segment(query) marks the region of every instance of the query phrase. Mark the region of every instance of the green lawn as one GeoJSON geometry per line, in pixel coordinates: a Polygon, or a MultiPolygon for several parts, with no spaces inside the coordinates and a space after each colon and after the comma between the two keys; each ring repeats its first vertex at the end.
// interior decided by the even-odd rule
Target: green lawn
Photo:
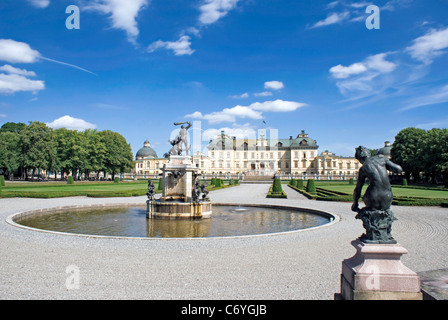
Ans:
{"type": "MultiPolygon", "coordinates": [[[[135,181],[131,182],[121,182],[117,184],[110,182],[75,182],[75,184],[70,185],[65,182],[45,182],[23,183],[6,183],[6,186],[2,188],[1,197],[32,197],[47,198],[69,196],[90,196],[94,197],[107,196],[132,196],[145,195],[147,188],[147,181],[135,181]]],[[[156,188],[157,191],[157,182],[155,182],[156,188]]]]}
{"type": "MultiPolygon", "coordinates": [[[[43,182],[21,183],[16,183],[6,182],[6,186],[1,188],[0,198],[22,197],[37,198],[52,198],[74,196],[105,197],[120,197],[141,196],[146,194],[148,184],[147,180],[140,180],[138,181],[123,181],[117,184],[110,181],[104,182],[76,182],[70,185],[65,182],[43,182]]],[[[229,187],[228,182],[221,187],[215,187],[208,181],[209,186],[207,189],[210,191],[226,187],[229,187]]],[[[154,183],[156,192],[159,193],[158,188],[158,180],[155,180],[154,183]]]]}
{"type": "MultiPolygon", "coordinates": [[[[448,190],[436,190],[420,189],[397,187],[392,187],[392,191],[395,196],[415,197],[432,198],[444,198],[448,199],[448,190]]],[[[354,189],[356,185],[345,185],[322,185],[318,187],[325,189],[333,191],[337,191],[349,194],[353,194],[354,189]]],[[[363,189],[362,194],[366,191],[367,186],[364,186],[363,189]]]]}

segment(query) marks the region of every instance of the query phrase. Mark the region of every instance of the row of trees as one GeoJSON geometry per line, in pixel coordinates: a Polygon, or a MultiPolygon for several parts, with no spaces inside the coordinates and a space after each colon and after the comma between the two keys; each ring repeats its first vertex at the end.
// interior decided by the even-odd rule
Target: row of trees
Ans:
{"type": "Polygon", "coordinates": [[[44,123],[38,122],[31,122],[27,125],[23,123],[14,123],[10,122],[4,124],[0,130],[0,171],[11,179],[16,175],[28,180],[30,175],[39,177],[44,170],[47,177],[52,173],[56,177],[59,173],[62,179],[67,175],[71,175],[78,179],[82,177],[88,178],[91,173],[95,173],[98,179],[101,172],[111,174],[113,179],[116,173],[127,172],[133,167],[133,156],[131,148],[124,137],[118,133],[108,130],[103,131],[91,130],[79,131],[62,128],[53,130],[44,123]]]}
{"type": "Polygon", "coordinates": [[[427,130],[415,128],[407,128],[400,131],[395,138],[391,152],[391,160],[396,163],[402,166],[407,179],[411,179],[417,182],[448,183],[448,129],[435,129],[427,130]]]}

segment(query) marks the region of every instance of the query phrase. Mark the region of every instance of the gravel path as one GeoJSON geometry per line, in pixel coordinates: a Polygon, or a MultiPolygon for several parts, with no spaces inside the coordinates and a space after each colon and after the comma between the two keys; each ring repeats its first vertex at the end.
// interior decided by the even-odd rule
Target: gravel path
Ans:
{"type": "MultiPolygon", "coordinates": [[[[210,199],[216,203],[247,203],[285,205],[321,210],[338,216],[341,221],[320,228],[275,235],[236,238],[182,239],[113,239],[54,234],[18,228],[6,222],[6,218],[14,213],[42,208],[84,204],[115,203],[145,203],[146,197],[100,199],[96,198],[76,197],[53,199],[0,199],[0,250],[1,258],[0,281],[0,299],[333,299],[334,293],[339,292],[341,264],[342,260],[351,257],[355,251],[350,242],[364,232],[361,222],[354,219],[354,215],[350,210],[350,203],[311,201],[297,194],[290,187],[284,187],[289,199],[265,199],[269,184],[246,184],[239,186],[210,192],[210,199]],[[67,289],[66,282],[73,275],[65,271],[75,267],[79,272],[79,289],[67,289]]],[[[392,207],[398,221],[394,222],[393,235],[409,252],[402,260],[404,264],[416,272],[448,267],[448,209],[437,207],[392,207]]]]}

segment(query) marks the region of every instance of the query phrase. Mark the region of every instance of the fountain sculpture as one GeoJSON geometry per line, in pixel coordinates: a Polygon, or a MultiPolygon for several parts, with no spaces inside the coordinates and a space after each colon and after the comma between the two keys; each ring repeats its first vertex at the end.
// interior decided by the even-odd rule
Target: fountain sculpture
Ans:
{"type": "Polygon", "coordinates": [[[199,176],[198,171],[189,154],[190,147],[188,143],[187,131],[192,125],[188,122],[177,122],[173,125],[182,125],[179,133],[173,141],[169,140],[172,146],[171,150],[164,155],[170,160],[162,167],[162,195],[157,201],[154,197],[154,187],[150,181],[148,185],[147,218],[184,219],[194,219],[207,218],[211,217],[212,211],[212,205],[207,195],[208,193],[206,181],[201,185],[198,179],[199,176]],[[186,155],[181,155],[184,150],[186,155]],[[187,127],[182,126],[187,123],[187,127]],[[201,193],[204,195],[200,198],[201,193]]]}

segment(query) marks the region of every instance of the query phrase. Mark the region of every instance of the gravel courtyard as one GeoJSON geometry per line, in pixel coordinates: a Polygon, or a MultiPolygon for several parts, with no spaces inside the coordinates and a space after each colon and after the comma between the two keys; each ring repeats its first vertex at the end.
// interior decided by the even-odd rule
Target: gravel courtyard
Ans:
{"type": "MultiPolygon", "coordinates": [[[[144,203],[147,197],[117,198],[98,198],[76,197],[49,199],[30,199],[26,198],[0,199],[0,249],[1,257],[0,280],[0,299],[305,299],[322,300],[333,299],[334,293],[339,292],[341,261],[354,255],[355,250],[349,243],[363,233],[362,222],[354,219],[354,213],[350,211],[351,203],[328,202],[308,200],[290,188],[285,186],[289,199],[265,199],[269,184],[243,184],[235,187],[210,192],[210,199],[216,203],[246,203],[283,205],[320,210],[336,215],[340,220],[327,226],[282,234],[248,237],[193,239],[117,239],[56,234],[24,229],[12,225],[6,222],[7,217],[15,213],[42,208],[103,203],[144,203]],[[66,280],[72,275],[65,271],[74,266],[79,272],[79,288],[67,289],[66,280]]],[[[448,268],[448,209],[439,207],[404,207],[392,206],[397,219],[393,226],[392,235],[410,252],[401,259],[406,266],[417,272],[444,268],[448,268]]]]}

